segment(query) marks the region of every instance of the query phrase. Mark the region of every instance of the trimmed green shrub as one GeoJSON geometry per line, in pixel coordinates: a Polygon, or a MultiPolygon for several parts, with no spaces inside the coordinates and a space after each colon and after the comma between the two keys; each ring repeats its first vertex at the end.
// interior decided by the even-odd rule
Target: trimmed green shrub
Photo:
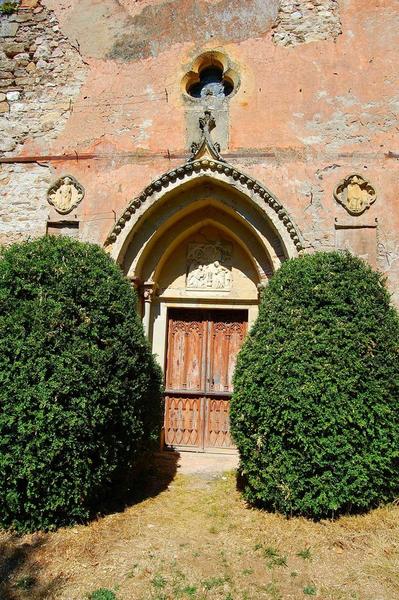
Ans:
{"type": "Polygon", "coordinates": [[[101,248],[62,237],[48,237],[2,250],[0,261],[0,524],[21,531],[44,529],[85,521],[110,494],[110,485],[119,473],[129,468],[158,438],[162,411],[160,397],[161,375],[148,346],[136,308],[136,295],[118,267],[101,248]]]}
{"type": "Polygon", "coordinates": [[[347,253],[314,253],[287,261],[273,277],[263,294],[258,318],[239,354],[234,379],[234,392],[231,407],[232,432],[240,453],[240,467],[244,496],[253,504],[289,515],[298,514],[315,518],[330,517],[343,512],[362,511],[394,499],[399,493],[399,318],[393,307],[382,276],[375,272],[361,260],[347,253]]]}

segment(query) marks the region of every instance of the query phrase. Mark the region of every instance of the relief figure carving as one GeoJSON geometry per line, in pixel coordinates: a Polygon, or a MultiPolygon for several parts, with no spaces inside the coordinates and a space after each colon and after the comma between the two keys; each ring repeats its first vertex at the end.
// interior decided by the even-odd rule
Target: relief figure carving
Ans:
{"type": "Polygon", "coordinates": [[[52,204],[57,211],[62,214],[67,214],[80,203],[84,196],[84,189],[74,177],[70,176],[64,176],[57,180],[48,190],[48,200],[50,204],[52,204]]]}
{"type": "Polygon", "coordinates": [[[344,206],[349,213],[353,215],[359,215],[369,208],[376,199],[376,191],[372,185],[360,175],[354,174],[345,178],[336,188],[334,192],[334,196],[337,201],[344,206]]]}
{"type": "Polygon", "coordinates": [[[210,289],[227,291],[231,289],[231,267],[232,245],[224,242],[211,242],[206,244],[194,243],[190,243],[188,247],[187,260],[187,265],[186,288],[191,289],[203,290],[210,289]]]}

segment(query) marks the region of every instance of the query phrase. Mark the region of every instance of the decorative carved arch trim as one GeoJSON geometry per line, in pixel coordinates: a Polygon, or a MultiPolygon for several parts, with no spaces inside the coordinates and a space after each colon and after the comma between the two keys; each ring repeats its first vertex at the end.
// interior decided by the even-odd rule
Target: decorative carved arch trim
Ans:
{"type": "Polygon", "coordinates": [[[272,193],[255,179],[247,175],[233,166],[223,161],[206,158],[199,160],[192,160],[183,165],[164,174],[147,186],[141,194],[132,200],[112,229],[105,242],[106,247],[114,244],[130,219],[151,197],[164,193],[170,188],[176,187],[186,181],[202,176],[207,175],[212,178],[212,175],[235,188],[239,185],[244,188],[249,196],[254,194],[264,203],[274,211],[298,252],[304,249],[303,238],[287,211],[272,193]]]}
{"type": "MultiPolygon", "coordinates": [[[[232,218],[225,213],[226,222],[222,223],[214,217],[213,210],[209,217],[193,224],[198,210],[190,214],[179,223],[177,229],[173,229],[173,242],[169,241],[168,230],[152,244],[150,248],[146,248],[144,256],[140,256],[137,266],[138,277],[158,281],[166,263],[181,244],[187,241],[196,233],[207,226],[212,226],[217,229],[222,237],[227,237],[240,248],[251,264],[260,282],[273,273],[273,265],[268,253],[256,233],[244,228],[241,223],[237,221],[238,229],[231,227],[232,218]],[[166,246],[167,250],[160,257],[160,248],[165,237],[168,242],[166,246]],[[245,237],[238,234],[245,231],[245,237]],[[157,267],[152,268],[155,262],[157,267]],[[265,265],[266,256],[268,260],[265,265]],[[150,265],[148,270],[148,261],[150,265]]],[[[217,212],[222,214],[222,210],[217,212]]]]}

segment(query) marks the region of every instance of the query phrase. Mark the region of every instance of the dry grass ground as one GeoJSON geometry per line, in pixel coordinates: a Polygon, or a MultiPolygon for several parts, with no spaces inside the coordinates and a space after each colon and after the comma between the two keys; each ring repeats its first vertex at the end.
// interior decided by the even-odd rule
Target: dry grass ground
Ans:
{"type": "Polygon", "coordinates": [[[170,482],[163,470],[152,473],[153,494],[123,511],[103,517],[87,526],[80,526],[48,534],[39,534],[18,538],[9,534],[0,534],[0,575],[3,579],[0,589],[0,600],[52,599],[65,600],[84,600],[97,588],[108,588],[114,591],[118,600],[218,600],[305,599],[309,597],[326,600],[394,600],[399,598],[399,508],[394,506],[376,510],[366,515],[316,523],[298,518],[288,520],[278,515],[261,512],[248,507],[237,492],[233,473],[210,477],[202,475],[178,475],[170,482]]]}

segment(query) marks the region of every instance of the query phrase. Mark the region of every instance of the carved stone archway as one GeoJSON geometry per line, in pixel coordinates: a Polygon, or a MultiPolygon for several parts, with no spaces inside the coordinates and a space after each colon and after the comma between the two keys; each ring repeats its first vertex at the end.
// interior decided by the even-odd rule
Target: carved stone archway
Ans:
{"type": "Polygon", "coordinates": [[[181,166],[171,170],[164,174],[147,186],[139,196],[133,199],[113,227],[105,242],[105,246],[118,262],[122,262],[129,240],[134,233],[137,223],[156,206],[180,189],[199,180],[211,180],[233,190],[249,203],[258,206],[264,218],[272,227],[281,241],[287,257],[296,256],[303,248],[303,239],[298,229],[287,211],[275,196],[259,182],[228,163],[222,158],[218,145],[213,143],[209,134],[215,125],[211,114],[207,111],[204,118],[199,121],[202,132],[202,138],[200,142],[192,145],[192,156],[181,166]]]}
{"type": "MultiPolygon", "coordinates": [[[[167,307],[176,304],[189,306],[192,301],[196,306],[203,301],[194,292],[189,299],[189,289],[173,299],[170,290],[166,293],[161,284],[161,273],[167,256],[173,263],[172,251],[190,235],[204,227],[216,227],[219,232],[218,236],[228,238],[248,260],[247,271],[252,273],[254,287],[266,285],[267,279],[280,265],[283,260],[297,256],[303,248],[302,236],[287,211],[276,197],[259,182],[226,162],[221,155],[218,145],[213,143],[210,133],[215,124],[209,112],[200,121],[202,137],[199,143],[193,144],[191,157],[181,166],[169,171],[151,183],[138,197],[133,199],[118,220],[107,238],[105,245],[113,258],[121,265],[127,275],[140,290],[143,317],[146,333],[153,342],[153,348],[163,365],[165,353],[164,345],[167,307]]],[[[257,299],[252,292],[247,298],[222,295],[216,291],[214,299],[209,295],[202,298],[206,305],[235,306],[247,309],[250,323],[257,315],[257,299]]]]}
{"type": "Polygon", "coordinates": [[[130,203],[109,234],[106,243],[109,252],[140,291],[144,328],[161,365],[165,370],[165,421],[166,443],[182,448],[186,445],[204,449],[208,447],[231,450],[231,441],[228,434],[228,398],[232,389],[232,375],[235,359],[248,327],[256,318],[260,290],[285,259],[297,256],[303,248],[302,237],[287,211],[272,193],[257,181],[226,162],[210,135],[214,122],[209,112],[200,121],[202,139],[192,146],[192,155],[185,164],[166,173],[153,182],[130,203]],[[201,414],[201,425],[195,427],[195,442],[187,424],[198,420],[201,414]],[[180,381],[182,372],[189,373],[187,383],[180,381]]]}

